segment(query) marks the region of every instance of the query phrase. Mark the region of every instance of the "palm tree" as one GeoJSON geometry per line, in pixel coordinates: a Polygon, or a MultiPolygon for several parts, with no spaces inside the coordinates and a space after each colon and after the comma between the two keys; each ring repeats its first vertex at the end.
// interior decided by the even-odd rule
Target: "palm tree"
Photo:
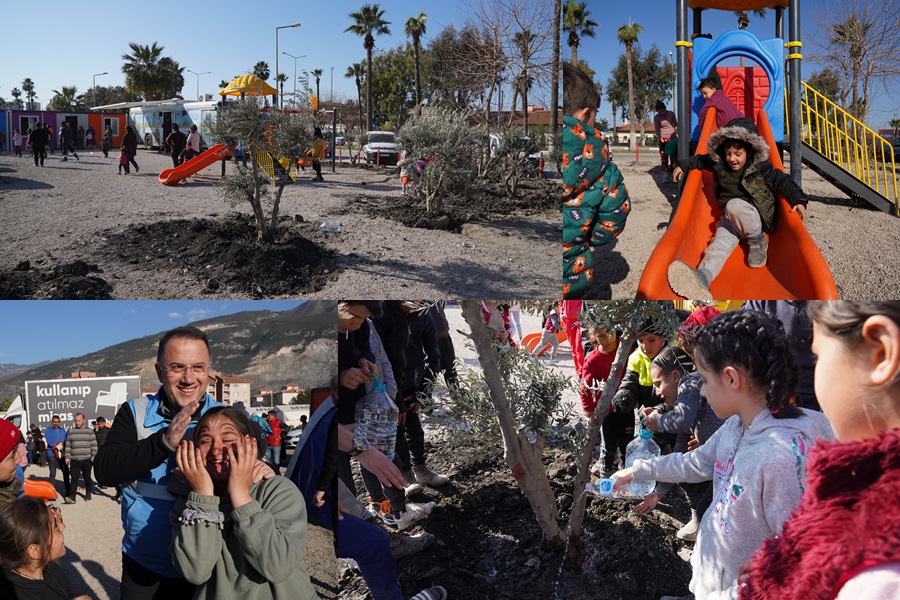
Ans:
{"type": "Polygon", "coordinates": [[[864,58],[866,53],[868,31],[876,24],[872,22],[861,22],[857,15],[850,15],[845,21],[832,26],[831,39],[832,44],[839,46],[847,53],[852,70],[848,77],[851,96],[850,107],[845,106],[856,118],[863,120],[866,101],[859,98],[859,80],[863,67],[864,58]]]}
{"type": "Polygon", "coordinates": [[[360,128],[362,128],[363,119],[361,97],[362,78],[365,74],[365,69],[362,63],[354,63],[348,67],[344,77],[349,78],[354,78],[356,87],[357,88],[358,98],[359,120],[360,128]]]}
{"type": "Polygon", "coordinates": [[[70,110],[77,105],[79,100],[77,94],[77,86],[62,86],[61,91],[55,90],[50,91],[55,95],[51,100],[51,104],[56,104],[65,110],[70,110]]]}
{"type": "MultiPolygon", "coordinates": [[[[284,85],[288,78],[286,74],[282,73],[278,73],[275,79],[276,85],[280,92],[280,97],[283,97],[284,93],[283,89],[284,85]]],[[[296,102],[296,97],[294,101],[296,102]]]]}
{"type": "MultiPolygon", "coordinates": [[[[738,21],[737,25],[739,30],[744,30],[748,28],[750,23],[749,12],[747,11],[734,11],[734,14],[738,17],[738,21]]],[[[756,16],[764,18],[766,17],[766,8],[752,10],[756,16]]],[[[742,55],[740,58],[740,65],[743,69],[745,65],[745,59],[742,55]]]]}
{"type": "Polygon", "coordinates": [[[367,97],[367,130],[371,130],[373,119],[372,80],[372,54],[375,43],[373,35],[390,35],[389,22],[383,19],[384,13],[379,4],[371,4],[365,3],[359,11],[350,13],[349,17],[355,22],[344,31],[364,38],[364,47],[367,53],[367,73],[366,77],[367,97]]]}
{"type": "Polygon", "coordinates": [[[574,67],[578,65],[577,54],[577,49],[580,44],[580,38],[584,36],[589,37],[595,37],[594,27],[598,27],[599,23],[589,18],[590,12],[587,8],[587,3],[583,2],[577,3],[573,0],[570,0],[565,6],[563,12],[563,23],[562,27],[564,31],[568,32],[568,39],[567,44],[572,48],[572,56],[571,63],[574,67]]]}
{"type": "Polygon", "coordinates": [[[268,80],[270,76],[270,70],[269,66],[266,61],[258,61],[254,66],[251,72],[255,76],[264,81],[268,80]]]}
{"type": "Polygon", "coordinates": [[[312,70],[311,74],[315,77],[316,89],[316,98],[320,101],[320,79],[324,72],[324,70],[320,68],[321,69],[316,69],[312,70]]]}
{"type": "Polygon", "coordinates": [[[895,117],[895,118],[890,121],[889,124],[893,129],[893,131],[894,137],[897,137],[898,133],[898,128],[900,128],[900,119],[899,119],[895,117]]]}
{"type": "Polygon", "coordinates": [[[31,104],[36,94],[34,90],[35,86],[31,78],[25,78],[22,83],[21,86],[26,96],[28,103],[31,104]]]}
{"type": "Polygon", "coordinates": [[[528,130],[528,92],[534,83],[534,79],[528,75],[528,64],[530,60],[532,51],[531,46],[536,36],[530,30],[524,30],[513,35],[513,43],[519,51],[522,58],[522,71],[515,79],[514,85],[521,96],[523,101],[523,123],[526,135],[528,130]]]}
{"type": "Polygon", "coordinates": [[[421,38],[426,32],[426,25],[427,15],[424,13],[420,13],[415,17],[411,17],[406,21],[404,31],[406,35],[412,38],[414,52],[415,74],[415,88],[416,110],[419,116],[421,113],[421,92],[419,52],[421,38]]]}
{"type": "Polygon", "coordinates": [[[632,65],[632,59],[633,45],[638,42],[638,38],[643,29],[639,24],[630,22],[627,25],[623,24],[618,29],[617,38],[619,42],[625,44],[628,76],[629,98],[629,128],[630,138],[629,147],[634,150],[635,140],[635,133],[634,122],[635,118],[634,105],[634,91],[632,65]]]}
{"type": "Polygon", "coordinates": [[[22,95],[22,91],[18,88],[14,87],[10,92],[12,96],[15,100],[17,104],[17,108],[21,109],[21,103],[20,99],[22,95]]]}
{"type": "Polygon", "coordinates": [[[154,99],[160,90],[166,86],[165,82],[161,81],[160,67],[159,63],[164,49],[155,42],[150,46],[145,46],[130,42],[129,46],[132,52],[131,54],[122,54],[122,60],[126,61],[121,70],[125,75],[125,86],[128,91],[140,95],[146,100],[154,99]]]}
{"type": "Polygon", "coordinates": [[[561,14],[562,13],[561,0],[554,0],[553,48],[552,53],[551,77],[552,81],[550,105],[551,103],[551,123],[550,130],[551,145],[555,149],[558,127],[559,95],[558,97],[560,62],[561,14]]]}

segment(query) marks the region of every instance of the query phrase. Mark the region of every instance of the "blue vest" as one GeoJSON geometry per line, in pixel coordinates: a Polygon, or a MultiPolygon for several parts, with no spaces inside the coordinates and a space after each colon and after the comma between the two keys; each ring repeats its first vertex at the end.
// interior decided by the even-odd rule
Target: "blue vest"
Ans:
{"type": "Polygon", "coordinates": [[[337,409],[329,395],[311,417],[295,450],[285,474],[300,490],[307,504],[307,517],[310,522],[333,530],[331,511],[333,504],[331,485],[325,490],[325,504],[321,507],[316,506],[315,501],[318,483],[327,446],[329,428],[337,413],[337,409]]]}
{"type": "MultiPolygon", "coordinates": [[[[124,532],[123,543],[123,552],[144,567],[165,577],[182,578],[172,564],[169,548],[172,535],[172,526],[169,520],[169,514],[176,500],[166,489],[176,466],[175,454],[173,452],[167,459],[135,480],[123,485],[121,509],[124,532]]],[[[163,414],[158,392],[126,402],[133,414],[139,442],[170,425],[171,419],[163,414]]],[[[206,394],[201,415],[213,407],[221,405],[206,394]]],[[[197,422],[192,420],[183,438],[191,439],[197,422]]]]}

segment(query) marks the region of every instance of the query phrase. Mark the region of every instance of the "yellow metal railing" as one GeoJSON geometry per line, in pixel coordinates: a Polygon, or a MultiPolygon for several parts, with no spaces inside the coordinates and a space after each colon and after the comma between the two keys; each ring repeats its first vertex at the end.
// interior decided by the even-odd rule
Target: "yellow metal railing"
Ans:
{"type": "MultiPolygon", "coordinates": [[[[900,216],[900,208],[894,151],[890,143],[839,106],[815,90],[805,82],[801,82],[801,140],[857,179],[892,202],[896,213],[900,216]]],[[[785,125],[789,128],[788,90],[785,90],[786,116],[785,125]]]]}

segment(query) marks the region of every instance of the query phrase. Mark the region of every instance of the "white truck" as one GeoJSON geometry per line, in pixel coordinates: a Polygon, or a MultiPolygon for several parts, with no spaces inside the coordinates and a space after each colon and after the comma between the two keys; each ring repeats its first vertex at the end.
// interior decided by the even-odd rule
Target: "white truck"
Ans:
{"type": "Polygon", "coordinates": [[[102,415],[111,423],[122,403],[140,396],[140,378],[136,375],[92,378],[40,380],[25,382],[26,397],[24,404],[21,396],[17,396],[3,417],[17,426],[24,434],[33,423],[42,429],[50,425],[51,419],[54,415],[59,416],[63,427],[73,425],[75,413],[83,413],[89,422],[102,415]]]}

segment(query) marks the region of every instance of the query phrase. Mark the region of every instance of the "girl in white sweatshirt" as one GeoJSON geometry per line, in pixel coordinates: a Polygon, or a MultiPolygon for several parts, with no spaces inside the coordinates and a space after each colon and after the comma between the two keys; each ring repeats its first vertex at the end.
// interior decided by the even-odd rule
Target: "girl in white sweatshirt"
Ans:
{"type": "Polygon", "coordinates": [[[687,454],[671,454],[651,460],[636,460],[633,468],[617,472],[615,489],[619,489],[633,479],[678,482],[713,481],[713,502],[702,518],[692,561],[693,573],[690,588],[697,600],[737,598],[737,571],[762,544],[763,540],[778,534],[803,493],[806,475],[806,454],[818,438],[833,440],[831,428],[821,413],[798,408],[790,402],[798,380],[797,366],[781,324],[762,313],[754,311],[737,311],[722,314],[709,323],[697,337],[695,351],[697,370],[703,381],[701,391],[716,414],[727,421],[705,444],[687,454]]]}

